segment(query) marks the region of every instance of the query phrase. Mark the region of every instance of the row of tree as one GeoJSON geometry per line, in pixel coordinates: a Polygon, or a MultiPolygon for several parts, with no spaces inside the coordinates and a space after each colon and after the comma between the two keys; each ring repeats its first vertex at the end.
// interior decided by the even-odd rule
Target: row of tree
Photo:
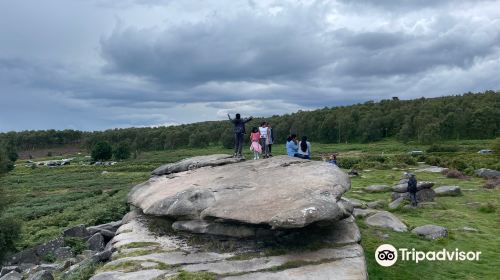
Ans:
{"type": "MultiPolygon", "coordinates": [[[[2,213],[4,209],[9,202],[4,192],[3,186],[0,184],[0,264],[7,253],[10,252],[15,251],[14,243],[18,236],[20,231],[20,226],[13,218],[9,217],[4,217],[2,213]]],[[[17,159],[17,154],[11,145],[6,144],[0,142],[0,177],[10,171],[14,168],[14,163],[17,159]]]]}
{"type": "MultiPolygon", "coordinates": [[[[265,120],[271,123],[278,143],[283,142],[290,133],[307,136],[313,141],[326,143],[349,142],[370,142],[380,140],[386,137],[396,137],[403,141],[415,140],[426,144],[448,139],[479,139],[494,138],[500,135],[500,92],[488,91],[482,93],[467,93],[462,95],[433,98],[424,98],[403,101],[396,97],[378,102],[367,102],[360,104],[299,112],[266,118],[256,118],[248,124],[250,128],[265,120]]],[[[56,147],[62,145],[79,145],[91,149],[96,143],[104,141],[116,145],[122,142],[127,143],[132,151],[175,149],[181,147],[203,147],[209,145],[222,145],[229,148],[233,141],[231,123],[227,121],[214,121],[167,127],[152,127],[117,129],[103,131],[87,132],[71,130],[55,131],[57,130],[15,132],[1,133],[0,138],[12,144],[19,150],[56,147]]]]}

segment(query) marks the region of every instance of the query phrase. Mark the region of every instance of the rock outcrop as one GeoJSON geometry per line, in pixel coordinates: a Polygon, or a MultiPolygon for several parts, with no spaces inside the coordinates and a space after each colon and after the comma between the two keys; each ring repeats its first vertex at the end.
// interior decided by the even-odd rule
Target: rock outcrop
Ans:
{"type": "Polygon", "coordinates": [[[358,245],[362,237],[352,214],[354,209],[350,201],[341,197],[350,187],[349,177],[334,165],[282,156],[256,161],[242,161],[224,155],[198,157],[163,166],[154,171],[152,179],[133,188],[128,197],[129,201],[136,209],[125,216],[113,239],[106,245],[106,249],[113,251],[112,260],[97,271],[91,280],[112,279],[153,279],[175,275],[179,273],[210,273],[218,279],[330,279],[334,277],[349,279],[368,279],[362,246],[358,245]]]}
{"type": "Polygon", "coordinates": [[[346,200],[340,200],[341,196],[351,187],[348,176],[335,166],[327,163],[304,160],[280,155],[263,161],[246,161],[214,167],[203,167],[166,176],[155,176],[146,182],[133,188],[129,195],[129,202],[149,215],[169,217],[178,220],[221,220],[254,225],[268,225],[274,228],[300,228],[319,221],[336,221],[350,216],[346,200]]]}

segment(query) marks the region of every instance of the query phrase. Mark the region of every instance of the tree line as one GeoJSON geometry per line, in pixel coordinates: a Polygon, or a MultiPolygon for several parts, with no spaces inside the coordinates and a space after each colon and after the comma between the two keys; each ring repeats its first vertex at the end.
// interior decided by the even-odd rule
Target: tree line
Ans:
{"type": "MultiPolygon", "coordinates": [[[[256,118],[247,125],[248,129],[259,124],[264,120],[270,122],[278,143],[283,143],[289,134],[305,135],[313,141],[325,143],[352,142],[373,142],[388,137],[395,137],[402,141],[417,141],[424,144],[431,144],[441,140],[458,139],[486,139],[500,136],[500,91],[487,91],[482,93],[472,93],[434,98],[422,98],[411,100],[400,100],[396,97],[378,102],[370,101],[349,106],[329,107],[311,111],[299,111],[295,113],[274,116],[266,118],[256,118]]],[[[12,145],[18,150],[26,150],[56,147],[63,145],[77,145],[91,150],[96,143],[105,142],[115,145],[125,142],[132,151],[163,150],[185,147],[204,147],[210,145],[221,145],[228,148],[232,147],[233,139],[231,123],[227,121],[209,121],[197,123],[165,127],[148,127],[117,129],[89,132],[73,130],[61,130],[27,131],[0,133],[0,140],[12,145]]]]}

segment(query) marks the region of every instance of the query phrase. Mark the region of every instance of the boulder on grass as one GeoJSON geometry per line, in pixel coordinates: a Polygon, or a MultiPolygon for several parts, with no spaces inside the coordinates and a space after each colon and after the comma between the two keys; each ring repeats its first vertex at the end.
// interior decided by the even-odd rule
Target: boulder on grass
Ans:
{"type": "Polygon", "coordinates": [[[424,237],[425,239],[432,240],[445,237],[449,234],[446,228],[440,226],[434,225],[429,224],[429,225],[420,226],[413,229],[412,233],[416,234],[416,235],[424,237]]]}
{"type": "Polygon", "coordinates": [[[51,272],[46,270],[42,270],[42,271],[37,272],[30,276],[29,276],[28,280],[53,280],[54,278],[51,272]]]}
{"type": "Polygon", "coordinates": [[[428,189],[432,188],[434,186],[434,182],[423,181],[419,181],[417,184],[417,190],[420,191],[418,190],[428,189]]]}
{"type": "Polygon", "coordinates": [[[434,198],[436,195],[435,191],[432,189],[423,189],[419,191],[417,191],[416,195],[418,203],[419,202],[430,202],[434,201],[434,198]]]}
{"type": "Polygon", "coordinates": [[[500,171],[490,169],[483,168],[475,170],[475,173],[477,176],[488,179],[495,178],[500,178],[500,171]]]}
{"type": "Polygon", "coordinates": [[[389,228],[395,231],[400,232],[405,232],[408,230],[406,225],[398,218],[394,215],[386,211],[382,211],[367,217],[365,220],[366,224],[370,226],[374,226],[386,228],[389,228]]]}
{"type": "Polygon", "coordinates": [[[459,186],[443,186],[439,187],[434,190],[437,196],[457,196],[461,195],[461,190],[459,186]]]}
{"type": "Polygon", "coordinates": [[[65,237],[71,237],[86,238],[90,237],[90,234],[86,228],[85,225],[81,224],[71,228],[64,230],[63,235],[65,237]]]}
{"type": "Polygon", "coordinates": [[[371,185],[364,188],[364,191],[369,193],[386,192],[390,190],[391,188],[389,186],[385,185],[371,185]]]}
{"type": "Polygon", "coordinates": [[[100,251],[104,250],[105,244],[104,237],[100,234],[102,233],[95,233],[92,237],[87,240],[86,245],[87,243],[87,248],[92,251],[100,251]]]}

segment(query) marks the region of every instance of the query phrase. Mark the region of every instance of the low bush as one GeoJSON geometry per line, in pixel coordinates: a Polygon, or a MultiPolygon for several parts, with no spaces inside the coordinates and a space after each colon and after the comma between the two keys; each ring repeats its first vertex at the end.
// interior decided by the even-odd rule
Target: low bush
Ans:
{"type": "Polygon", "coordinates": [[[12,218],[0,217],[0,263],[7,253],[15,251],[15,243],[17,240],[20,233],[20,224],[12,218]]]}
{"type": "Polygon", "coordinates": [[[347,169],[352,169],[355,165],[360,163],[361,162],[361,158],[355,157],[340,157],[342,158],[337,158],[337,164],[340,168],[347,169]]]}
{"type": "Polygon", "coordinates": [[[457,146],[451,145],[439,145],[433,144],[435,145],[431,145],[426,151],[429,153],[440,152],[457,152],[461,149],[457,146]]]}
{"type": "Polygon", "coordinates": [[[392,161],[397,164],[416,165],[417,163],[416,159],[413,157],[407,154],[399,154],[392,157],[392,161]]]}

